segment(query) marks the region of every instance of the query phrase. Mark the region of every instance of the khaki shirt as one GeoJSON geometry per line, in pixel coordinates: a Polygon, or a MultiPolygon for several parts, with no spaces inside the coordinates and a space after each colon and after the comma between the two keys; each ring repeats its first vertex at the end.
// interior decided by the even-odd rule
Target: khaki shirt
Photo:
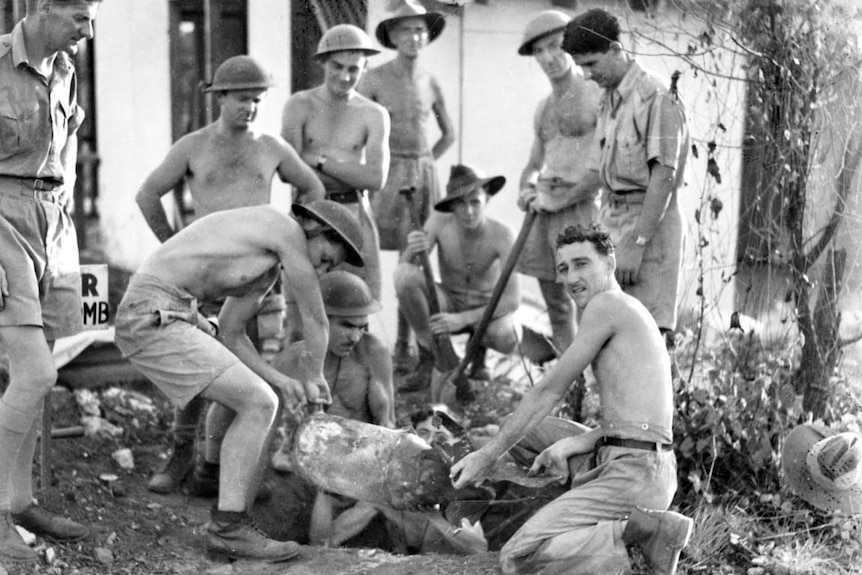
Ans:
{"type": "Polygon", "coordinates": [[[675,170],[675,191],[682,183],[688,147],[688,134],[684,106],[680,98],[670,93],[666,82],[660,77],[641,68],[637,62],[633,62],[617,89],[605,91],[602,102],[590,160],[590,167],[598,171],[605,189],[612,192],[645,191],[649,182],[649,162],[653,160],[675,170]]]}
{"type": "Polygon", "coordinates": [[[10,34],[0,35],[0,175],[63,180],[65,172],[61,154],[69,139],[77,131],[84,119],[84,112],[77,102],[77,82],[72,61],[66,53],[60,51],[55,58],[52,78],[45,78],[30,65],[25,45],[22,23],[18,22],[10,34]]]}

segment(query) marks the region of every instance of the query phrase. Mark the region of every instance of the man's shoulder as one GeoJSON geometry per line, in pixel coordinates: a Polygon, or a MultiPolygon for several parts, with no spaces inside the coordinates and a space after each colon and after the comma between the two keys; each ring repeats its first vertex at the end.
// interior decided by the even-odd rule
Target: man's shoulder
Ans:
{"type": "Polygon", "coordinates": [[[503,222],[494,218],[486,217],[486,225],[488,226],[488,230],[492,235],[495,241],[508,239],[511,243],[512,231],[510,226],[503,222]]]}
{"type": "Polygon", "coordinates": [[[669,92],[669,80],[655,71],[638,66],[635,71],[634,84],[634,92],[641,100],[646,101],[654,99],[657,95],[669,92]]]}
{"type": "Polygon", "coordinates": [[[376,335],[367,331],[362,336],[357,346],[358,355],[361,363],[380,362],[386,357],[388,357],[388,349],[381,339],[376,335]]]}
{"type": "Polygon", "coordinates": [[[356,92],[351,100],[351,106],[358,110],[371,115],[386,115],[388,118],[388,112],[385,107],[359,92],[356,92]]]}
{"type": "Polygon", "coordinates": [[[308,107],[312,106],[315,98],[314,93],[315,88],[309,88],[311,89],[302,90],[294,93],[289,96],[286,101],[285,106],[290,106],[295,109],[298,107],[308,107]]]}

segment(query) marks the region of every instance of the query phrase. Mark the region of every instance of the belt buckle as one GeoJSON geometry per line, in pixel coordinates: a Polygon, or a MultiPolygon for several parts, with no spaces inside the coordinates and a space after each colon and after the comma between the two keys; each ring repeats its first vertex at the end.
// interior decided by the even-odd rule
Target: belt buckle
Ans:
{"type": "Polygon", "coordinates": [[[46,186],[46,180],[38,178],[33,180],[33,187],[34,191],[50,191],[46,186]]]}

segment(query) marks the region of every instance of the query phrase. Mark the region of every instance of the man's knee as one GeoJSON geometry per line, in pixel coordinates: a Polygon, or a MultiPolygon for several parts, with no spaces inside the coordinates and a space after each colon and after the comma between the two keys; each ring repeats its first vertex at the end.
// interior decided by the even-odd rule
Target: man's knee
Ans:
{"type": "Polygon", "coordinates": [[[511,314],[494,321],[489,326],[486,338],[487,345],[499,352],[507,355],[515,352],[521,340],[520,328],[515,322],[511,314]]]}
{"type": "Polygon", "coordinates": [[[394,282],[396,294],[399,299],[416,295],[423,290],[423,278],[419,272],[418,267],[410,263],[401,262],[396,268],[394,278],[394,282]]]}

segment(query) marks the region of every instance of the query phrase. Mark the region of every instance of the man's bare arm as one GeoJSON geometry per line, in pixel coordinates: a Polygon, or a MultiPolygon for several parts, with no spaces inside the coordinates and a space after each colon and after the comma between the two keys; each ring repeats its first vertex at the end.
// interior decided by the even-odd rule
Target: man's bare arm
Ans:
{"type": "MultiPolygon", "coordinates": [[[[617,328],[615,318],[618,305],[615,298],[600,293],[585,308],[578,331],[572,343],[545,378],[525,395],[516,409],[505,421],[498,434],[487,445],[453,465],[451,473],[456,489],[468,484],[481,482],[499,458],[524,436],[526,431],[538,425],[562,399],[575,378],[593,361],[607,341],[613,336],[617,328]]],[[[581,452],[587,452],[596,439],[595,434],[588,433],[576,437],[582,438],[581,452]]]]}
{"type": "Polygon", "coordinates": [[[275,224],[273,228],[290,226],[290,239],[279,241],[274,250],[278,255],[287,276],[287,286],[293,295],[301,316],[303,337],[306,347],[306,352],[300,360],[300,364],[306,376],[305,382],[307,394],[313,395],[313,390],[308,389],[310,384],[320,386],[320,393],[326,396],[318,398],[309,397],[309,402],[330,402],[329,389],[323,377],[323,367],[329,336],[328,323],[316,273],[307,256],[306,241],[299,226],[286,214],[283,219],[293,223],[275,224]]]}
{"type": "Polygon", "coordinates": [[[527,164],[523,170],[519,182],[518,207],[526,212],[532,202],[536,197],[536,183],[543,167],[545,162],[545,150],[544,143],[539,136],[539,131],[538,124],[542,108],[541,104],[534,119],[534,136],[527,164]]]}
{"type": "Polygon", "coordinates": [[[392,429],[395,425],[394,402],[394,388],[392,376],[392,363],[390,354],[383,344],[374,336],[367,333],[364,337],[363,361],[365,361],[371,376],[368,391],[368,406],[375,424],[392,429]]]}
{"type": "Polygon", "coordinates": [[[151,172],[136,195],[136,201],[147,223],[160,242],[167,241],[175,232],[168,220],[167,215],[161,202],[161,198],[182,183],[189,170],[188,139],[184,138],[175,143],[159,166],[151,172]]]}
{"type": "Polygon", "coordinates": [[[432,148],[432,155],[435,160],[439,159],[454,143],[456,138],[454,125],[446,107],[442,91],[436,79],[431,77],[431,86],[434,97],[434,101],[432,107],[437,123],[441,133],[440,137],[432,148]]]}
{"type": "Polygon", "coordinates": [[[302,160],[292,146],[283,139],[279,139],[278,144],[281,148],[281,161],[278,166],[278,175],[282,181],[291,185],[297,190],[296,201],[302,205],[325,197],[325,188],[315,172],[302,160]]]}
{"type": "Polygon", "coordinates": [[[584,174],[583,178],[578,182],[566,196],[552,199],[548,196],[537,197],[531,204],[531,210],[538,212],[557,212],[581,202],[595,198],[600,188],[601,184],[598,172],[593,170],[587,170],[584,174]]]}
{"type": "MultiPolygon", "coordinates": [[[[357,160],[341,160],[337,158],[327,158],[323,172],[328,176],[337,180],[351,187],[368,190],[378,190],[384,187],[388,175],[390,160],[389,140],[390,126],[390,119],[387,111],[381,106],[369,101],[368,106],[363,112],[367,119],[367,134],[364,163],[357,160]]],[[[310,165],[315,165],[319,159],[318,155],[303,151],[301,155],[304,161],[310,165]]]]}
{"type": "Polygon", "coordinates": [[[307,96],[304,92],[300,92],[289,97],[285,104],[282,114],[282,120],[281,137],[291,145],[297,154],[302,155],[303,151],[303,142],[304,124],[310,108],[306,101],[307,96]]]}
{"type": "Polygon", "coordinates": [[[68,208],[74,196],[74,190],[77,178],[76,165],[77,161],[78,141],[77,135],[73,133],[68,136],[66,143],[60,154],[60,161],[63,167],[63,174],[64,184],[67,191],[67,202],[64,208],[68,208]]]}

